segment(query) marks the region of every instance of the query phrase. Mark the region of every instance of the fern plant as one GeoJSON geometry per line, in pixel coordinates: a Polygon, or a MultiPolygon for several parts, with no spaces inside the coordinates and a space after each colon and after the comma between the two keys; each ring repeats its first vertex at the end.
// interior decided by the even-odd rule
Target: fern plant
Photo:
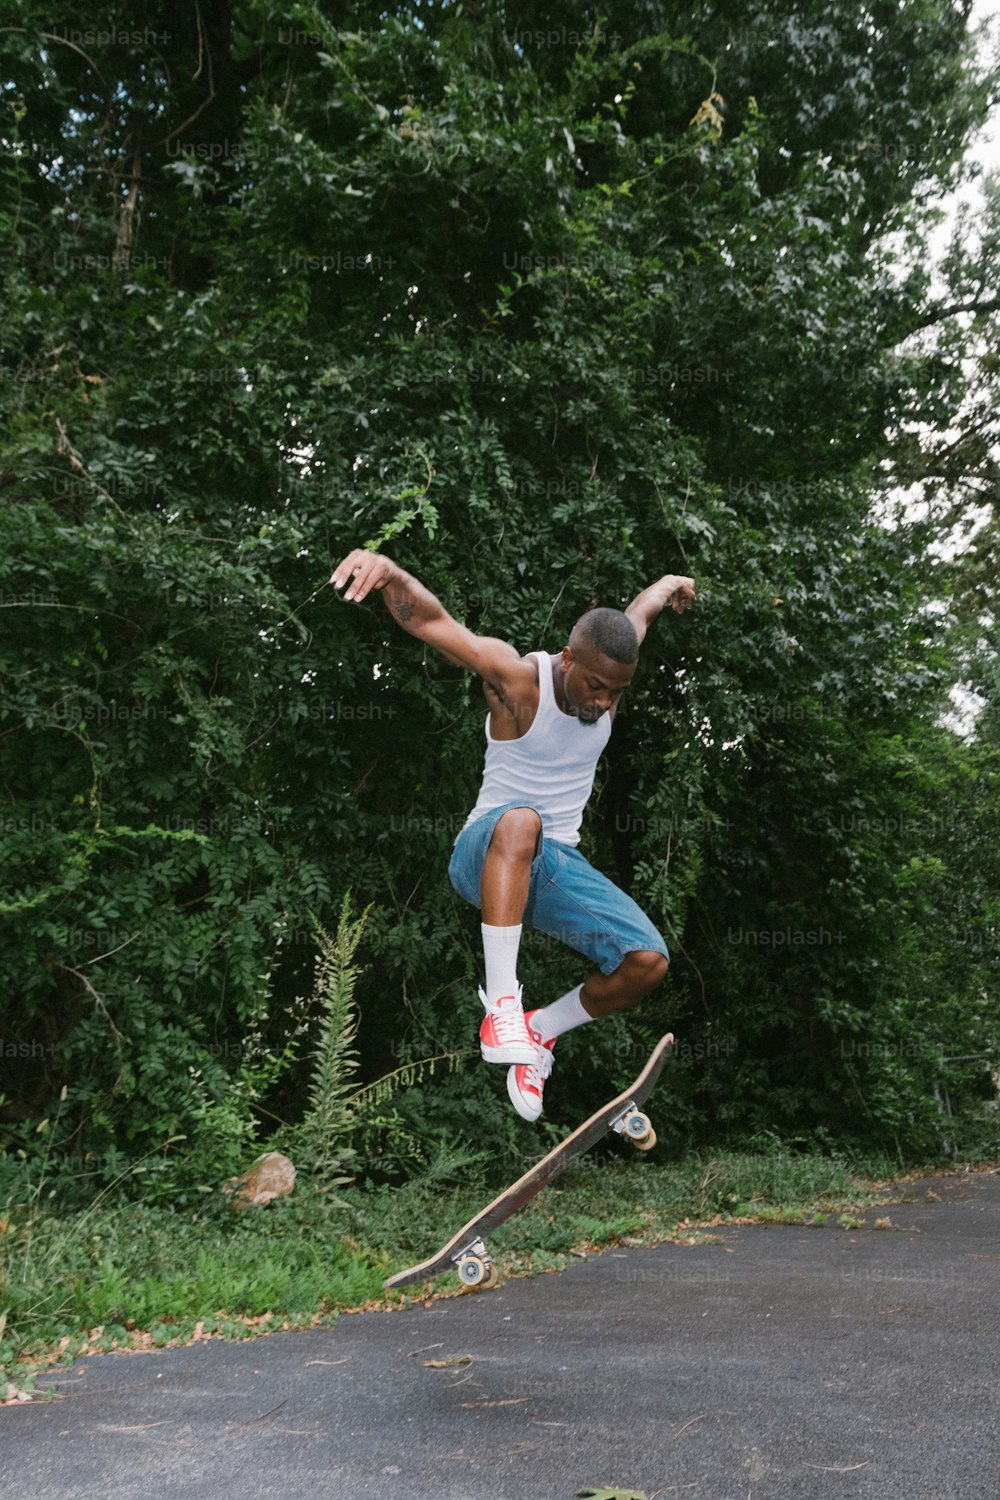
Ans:
{"type": "MultiPolygon", "coordinates": [[[[469,1054],[455,1051],[409,1061],[368,1084],[358,1085],[359,1054],[356,1047],[358,1020],[353,991],[359,970],[353,962],[371,907],[353,920],[349,892],[344,898],[335,935],[330,935],[314,917],[312,922],[319,951],[313,991],[305,1010],[319,1017],[319,1035],[312,1057],[314,1064],[307,1111],[295,1135],[300,1158],[326,1189],[346,1184],[363,1160],[351,1141],[360,1132],[362,1138],[383,1135],[379,1127],[390,1124],[383,1111],[398,1091],[421,1086],[440,1067],[453,1073],[469,1054]]],[[[418,1147],[393,1114],[394,1155],[406,1159],[408,1169],[426,1164],[418,1147]]],[[[379,1166],[386,1167],[379,1148],[379,1166]]]]}
{"type": "Polygon", "coordinates": [[[353,989],[359,972],[352,962],[371,907],[352,920],[349,893],[344,896],[336,934],[331,936],[314,918],[315,935],[319,949],[311,1007],[320,1015],[320,1029],[314,1056],[315,1067],[309,1089],[309,1106],[299,1132],[307,1164],[327,1188],[351,1181],[347,1172],[356,1156],[348,1141],[354,1111],[352,1097],[359,1060],[356,1047],[357,1017],[353,989]]]}

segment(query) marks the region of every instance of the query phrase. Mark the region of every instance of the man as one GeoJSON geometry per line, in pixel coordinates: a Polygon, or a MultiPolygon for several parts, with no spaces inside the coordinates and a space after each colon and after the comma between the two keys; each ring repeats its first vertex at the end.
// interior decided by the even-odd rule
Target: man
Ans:
{"type": "Polygon", "coordinates": [[[639,647],[652,620],[668,605],[680,614],[693,606],[696,588],[689,577],[667,575],[640,593],[624,612],[598,607],[579,618],[561,654],[535,651],[522,656],[506,641],[478,636],[452,618],[432,593],[383,555],[356,548],[335,569],[329,582],[358,604],[375,588],[403,629],[482,677],[487,706],[485,771],[478,799],[455,843],[448,874],[458,894],[481,909],[486,987],[478,992],[487,1012],[479,1033],[484,1060],[508,1065],[507,1089],[516,1111],[529,1122],[539,1119],[556,1038],[577,1026],[636,1004],[662,982],[670,958],[662,937],[638,905],[586,861],[577,848],[582,814],[592,788],[596,764],[608,740],[617,706],[635,671],[639,647]],[[516,975],[519,944],[524,922],[572,946],[598,964],[598,972],[547,1007],[524,1013],[516,975]]]}

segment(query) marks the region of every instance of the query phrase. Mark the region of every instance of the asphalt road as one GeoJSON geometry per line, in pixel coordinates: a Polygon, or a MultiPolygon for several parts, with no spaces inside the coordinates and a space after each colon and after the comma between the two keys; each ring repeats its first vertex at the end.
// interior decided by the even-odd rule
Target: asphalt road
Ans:
{"type": "Polygon", "coordinates": [[[694,1500],[852,1500],[1000,1500],[1000,1170],[910,1184],[902,1202],[870,1212],[862,1230],[746,1226],[721,1231],[720,1243],[605,1252],[567,1270],[412,1309],[345,1316],[331,1329],[281,1334],[241,1344],[213,1342],[150,1354],[94,1356],[55,1378],[58,1400],[0,1409],[2,1493],[21,1500],[305,1497],[309,1500],[565,1500],[598,1485],[694,1500]]]}

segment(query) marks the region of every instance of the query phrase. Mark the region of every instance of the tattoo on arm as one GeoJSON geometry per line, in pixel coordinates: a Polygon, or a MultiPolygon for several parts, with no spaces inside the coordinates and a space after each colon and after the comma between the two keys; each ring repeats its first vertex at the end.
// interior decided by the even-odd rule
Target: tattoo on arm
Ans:
{"type": "Polygon", "coordinates": [[[393,612],[401,622],[405,624],[413,615],[415,607],[411,602],[405,599],[394,599],[390,601],[390,606],[393,612]]]}

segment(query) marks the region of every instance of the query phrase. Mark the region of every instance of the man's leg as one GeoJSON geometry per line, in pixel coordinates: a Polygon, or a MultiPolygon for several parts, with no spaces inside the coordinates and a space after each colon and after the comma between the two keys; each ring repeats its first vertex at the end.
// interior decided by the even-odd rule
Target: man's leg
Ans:
{"type": "Polygon", "coordinates": [[[579,850],[556,846],[557,856],[551,879],[543,883],[531,915],[533,924],[576,949],[600,967],[582,985],[536,1015],[535,1028],[540,1020],[548,1039],[590,1019],[600,1018],[636,1005],[663,981],[669,966],[665,942],[649,918],[633,900],[587,861],[579,850]]]}
{"type": "Polygon", "coordinates": [[[544,1083],[551,1070],[551,1053],[556,1038],[584,1023],[633,1006],[653,991],[666,975],[669,963],[660,934],[634,901],[593,868],[578,851],[560,848],[554,878],[541,884],[532,919],[535,926],[572,946],[602,966],[601,970],[552,1004],[528,1014],[529,1025],[540,1046],[536,1065],[519,1065],[508,1070],[508,1091],[517,1111],[524,1119],[535,1120],[541,1112],[544,1083]]]}
{"type": "Polygon", "coordinates": [[[530,807],[518,807],[506,811],[497,822],[483,862],[480,886],[481,909],[483,925],[506,926],[521,924],[528,896],[531,867],[537,848],[542,826],[539,814],[530,807]]]}
{"type": "Polygon", "coordinates": [[[495,824],[483,861],[480,879],[480,899],[485,969],[485,991],[480,992],[488,1013],[481,1028],[481,1049],[485,1060],[501,1062],[522,1061],[533,1055],[533,1044],[523,1018],[520,987],[517,981],[517,964],[524,912],[528,897],[532,864],[543,828],[539,814],[529,807],[516,807],[504,812],[495,824]]]}
{"type": "Polygon", "coordinates": [[[668,961],[663,954],[653,950],[636,950],[626,954],[616,970],[608,975],[599,972],[592,975],[581,985],[548,1006],[528,1013],[527,1022],[539,1049],[534,1064],[520,1064],[509,1067],[507,1083],[509,1097],[522,1118],[534,1122],[541,1113],[545,1081],[551,1072],[553,1048],[558,1037],[593,1019],[608,1015],[636,1004],[658,985],[668,970],[668,961]]]}
{"type": "Polygon", "coordinates": [[[602,1017],[633,1006],[652,992],[665,977],[669,966],[667,958],[655,950],[636,950],[626,954],[618,968],[608,975],[596,971],[583,983],[550,1005],[533,1013],[532,1027],[541,1034],[544,1041],[550,1041],[589,1020],[602,1017]]]}

